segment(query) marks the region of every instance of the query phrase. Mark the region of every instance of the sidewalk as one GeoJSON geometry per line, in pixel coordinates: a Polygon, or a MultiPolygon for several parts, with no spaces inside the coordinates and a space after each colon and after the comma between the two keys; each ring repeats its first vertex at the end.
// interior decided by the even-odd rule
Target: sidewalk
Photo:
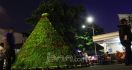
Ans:
{"type": "Polygon", "coordinates": [[[62,69],[65,70],[132,70],[132,65],[130,66],[126,66],[123,64],[116,64],[112,65],[96,65],[92,67],[85,67],[73,69],[62,69]]]}

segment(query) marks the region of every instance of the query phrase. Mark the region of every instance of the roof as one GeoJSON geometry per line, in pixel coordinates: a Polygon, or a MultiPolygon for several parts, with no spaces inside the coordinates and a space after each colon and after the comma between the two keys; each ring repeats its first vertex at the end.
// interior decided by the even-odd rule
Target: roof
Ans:
{"type": "Polygon", "coordinates": [[[129,17],[132,17],[132,14],[118,14],[118,16],[120,20],[125,18],[125,19],[129,20],[129,17]]]}
{"type": "Polygon", "coordinates": [[[108,33],[99,35],[93,36],[93,40],[94,42],[98,41],[111,39],[117,37],[119,37],[119,33],[117,32],[110,32],[112,33],[108,33]]]}

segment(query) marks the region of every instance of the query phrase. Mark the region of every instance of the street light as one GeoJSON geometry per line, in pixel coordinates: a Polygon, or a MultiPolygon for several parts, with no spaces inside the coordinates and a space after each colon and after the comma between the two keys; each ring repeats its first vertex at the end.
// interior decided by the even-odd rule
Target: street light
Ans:
{"type": "Polygon", "coordinates": [[[86,19],[88,23],[92,24],[94,22],[94,18],[92,16],[88,16],[90,17],[86,17],[88,18],[86,19]]]}
{"type": "Polygon", "coordinates": [[[87,27],[84,25],[82,25],[82,28],[85,29],[87,27]]]}
{"type": "Polygon", "coordinates": [[[92,24],[92,28],[93,36],[95,35],[94,30],[94,26],[93,21],[94,23],[94,18],[92,16],[88,16],[90,17],[86,17],[88,18],[86,19],[88,23],[88,24],[92,24]]]}
{"type": "MultiPolygon", "coordinates": [[[[90,16],[86,18],[86,21],[90,24],[92,24],[91,30],[92,28],[93,37],[95,35],[94,30],[95,32],[94,25],[94,18],[91,16],[90,16]]],[[[95,54],[96,56],[97,54],[96,45],[93,41],[94,45],[95,49],[94,48],[95,54]]],[[[84,27],[83,25],[82,27],[84,27]]],[[[85,28],[86,28],[86,27],[85,26],[85,28]]]]}

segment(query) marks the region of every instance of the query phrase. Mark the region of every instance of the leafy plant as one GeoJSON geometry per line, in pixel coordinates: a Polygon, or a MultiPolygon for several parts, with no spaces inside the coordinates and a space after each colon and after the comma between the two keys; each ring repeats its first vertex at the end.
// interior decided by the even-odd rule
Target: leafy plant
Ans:
{"type": "Polygon", "coordinates": [[[21,69],[22,70],[25,68],[27,69],[30,68],[36,68],[40,67],[45,68],[53,66],[61,66],[66,64],[66,61],[61,60],[57,60],[57,57],[61,56],[65,56],[69,54],[70,54],[69,46],[65,43],[61,35],[59,35],[57,31],[54,28],[46,16],[46,14],[44,15],[43,13],[43,15],[39,21],[36,25],[34,29],[24,44],[22,48],[21,48],[19,53],[18,53],[16,61],[12,68],[16,69],[17,70],[21,69]],[[51,59],[50,61],[50,58],[54,58],[53,60],[51,59]]]}

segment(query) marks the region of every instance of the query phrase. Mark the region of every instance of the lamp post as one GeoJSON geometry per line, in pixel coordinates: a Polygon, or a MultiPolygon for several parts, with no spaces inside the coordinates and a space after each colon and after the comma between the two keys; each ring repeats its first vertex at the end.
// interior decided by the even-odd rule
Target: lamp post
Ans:
{"type": "Polygon", "coordinates": [[[94,30],[94,26],[93,21],[94,23],[94,18],[92,16],[88,16],[90,17],[86,17],[88,18],[86,19],[88,23],[88,24],[92,24],[92,29],[93,37],[95,35],[94,30]]]}
{"type": "MultiPolygon", "coordinates": [[[[95,31],[93,21],[94,23],[94,18],[91,16],[90,16],[86,18],[86,22],[87,20],[88,24],[92,24],[92,27],[90,27],[92,30],[93,36],[95,35],[95,31]]],[[[94,52],[96,56],[97,54],[96,45],[93,41],[94,45],[94,52]]],[[[86,26],[84,25],[82,25],[82,28],[86,28],[86,26]]],[[[88,28],[89,28],[89,27],[88,27],[88,28]]]]}

